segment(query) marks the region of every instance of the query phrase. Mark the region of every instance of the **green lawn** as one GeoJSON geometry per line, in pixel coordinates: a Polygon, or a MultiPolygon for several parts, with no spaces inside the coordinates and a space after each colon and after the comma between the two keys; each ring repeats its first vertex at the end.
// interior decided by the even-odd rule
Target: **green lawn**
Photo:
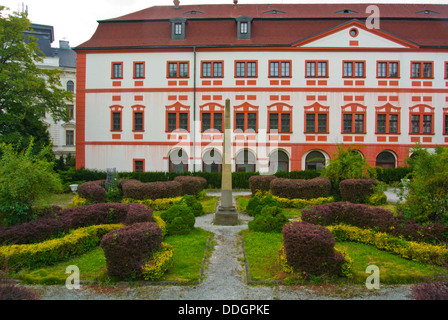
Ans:
{"type": "MultiPolygon", "coordinates": [[[[375,265],[379,267],[380,273],[380,282],[384,284],[401,284],[418,282],[423,280],[423,277],[429,277],[434,274],[434,270],[432,266],[422,264],[401,258],[398,256],[387,252],[381,251],[371,246],[358,243],[348,242],[336,243],[336,248],[346,251],[354,261],[352,278],[346,281],[350,283],[364,284],[369,275],[365,271],[368,265],[375,265]]],[[[284,279],[289,279],[281,271],[278,262],[278,251],[282,244],[282,233],[269,233],[253,232],[245,229],[242,233],[244,237],[246,255],[248,261],[251,280],[261,280],[266,281],[284,279]]]]}
{"type": "MultiPolygon", "coordinates": [[[[167,272],[163,281],[179,281],[186,284],[196,282],[200,279],[200,272],[202,265],[204,254],[208,254],[212,249],[206,246],[210,243],[209,238],[211,234],[203,229],[195,228],[189,235],[169,236],[162,241],[174,247],[173,258],[173,263],[171,267],[167,272]]],[[[112,283],[120,279],[114,279],[108,276],[105,257],[101,246],[79,257],[48,267],[30,271],[22,270],[17,275],[19,278],[28,283],[49,284],[64,284],[68,276],[65,272],[66,268],[71,265],[75,265],[79,268],[81,281],[99,281],[103,283],[112,283]]]]}

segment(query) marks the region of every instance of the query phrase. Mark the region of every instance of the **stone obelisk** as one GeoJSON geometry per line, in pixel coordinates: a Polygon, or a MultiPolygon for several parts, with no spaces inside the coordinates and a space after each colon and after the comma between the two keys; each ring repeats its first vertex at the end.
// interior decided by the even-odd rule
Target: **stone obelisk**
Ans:
{"type": "Polygon", "coordinates": [[[223,150],[222,176],[221,199],[217,207],[214,217],[214,223],[218,225],[235,225],[239,223],[238,218],[238,212],[233,203],[232,188],[231,156],[231,134],[230,111],[230,101],[228,98],[226,101],[224,116],[224,125],[223,150]]]}

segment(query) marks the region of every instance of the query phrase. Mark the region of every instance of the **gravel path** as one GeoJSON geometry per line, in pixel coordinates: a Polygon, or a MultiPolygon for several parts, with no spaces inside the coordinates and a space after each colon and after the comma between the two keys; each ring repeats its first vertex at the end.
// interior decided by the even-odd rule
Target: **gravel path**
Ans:
{"type": "Polygon", "coordinates": [[[365,286],[330,286],[316,287],[310,286],[252,285],[247,284],[241,238],[237,233],[248,227],[247,223],[251,218],[245,214],[240,214],[241,225],[233,226],[217,226],[212,224],[213,213],[196,218],[196,226],[214,233],[215,247],[205,270],[205,278],[200,284],[193,286],[157,286],[145,285],[132,287],[126,286],[105,287],[85,286],[81,285],[81,290],[69,290],[63,286],[34,286],[42,295],[43,300],[184,300],[303,300],[354,299],[394,300],[409,300],[410,286],[383,286],[378,290],[369,291],[365,286]]]}

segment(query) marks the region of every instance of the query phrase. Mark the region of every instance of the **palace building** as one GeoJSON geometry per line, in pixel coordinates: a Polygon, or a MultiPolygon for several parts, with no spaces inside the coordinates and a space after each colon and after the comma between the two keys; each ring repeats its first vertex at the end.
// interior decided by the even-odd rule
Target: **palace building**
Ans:
{"type": "Polygon", "coordinates": [[[397,4],[239,4],[205,5],[183,5],[174,0],[174,5],[153,7],[119,17],[101,21],[91,39],[75,48],[77,54],[76,119],[76,159],[78,168],[97,169],[115,168],[120,171],[220,171],[225,104],[228,99],[231,106],[232,170],[270,172],[281,170],[319,169],[333,157],[337,144],[355,145],[371,165],[385,168],[402,166],[412,147],[418,143],[427,148],[448,144],[448,5],[397,4]]]}

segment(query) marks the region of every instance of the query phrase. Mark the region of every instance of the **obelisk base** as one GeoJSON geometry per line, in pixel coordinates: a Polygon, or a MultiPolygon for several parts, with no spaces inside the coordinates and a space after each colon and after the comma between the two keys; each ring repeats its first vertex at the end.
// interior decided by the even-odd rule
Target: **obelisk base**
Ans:
{"type": "Polygon", "coordinates": [[[239,224],[238,210],[233,206],[231,207],[223,207],[219,202],[216,211],[214,215],[214,219],[213,223],[217,225],[230,226],[239,224]]]}

